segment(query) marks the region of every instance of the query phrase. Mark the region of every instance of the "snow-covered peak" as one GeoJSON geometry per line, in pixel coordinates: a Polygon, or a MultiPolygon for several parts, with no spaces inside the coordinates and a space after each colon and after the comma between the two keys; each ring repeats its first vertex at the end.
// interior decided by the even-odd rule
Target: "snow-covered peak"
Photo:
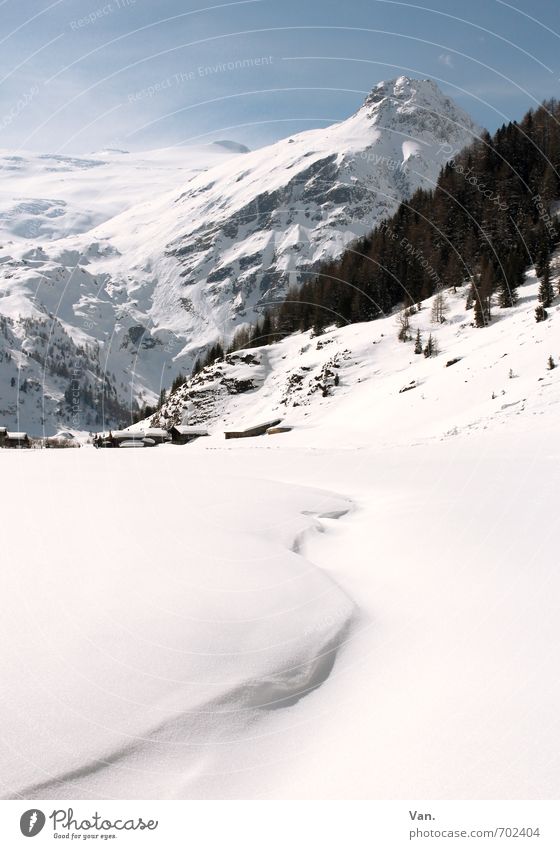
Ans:
{"type": "Polygon", "coordinates": [[[430,101],[435,104],[445,97],[435,82],[429,79],[417,79],[405,76],[386,81],[382,81],[376,84],[364,102],[364,106],[375,106],[388,98],[398,104],[411,101],[430,101]]]}
{"type": "Polygon", "coordinates": [[[445,95],[434,81],[429,79],[417,79],[401,76],[395,79],[378,83],[366,98],[360,111],[365,112],[371,122],[388,129],[398,127],[404,123],[411,129],[415,126],[429,126],[435,129],[438,122],[442,122],[449,128],[455,127],[458,132],[478,130],[469,115],[445,95]]]}

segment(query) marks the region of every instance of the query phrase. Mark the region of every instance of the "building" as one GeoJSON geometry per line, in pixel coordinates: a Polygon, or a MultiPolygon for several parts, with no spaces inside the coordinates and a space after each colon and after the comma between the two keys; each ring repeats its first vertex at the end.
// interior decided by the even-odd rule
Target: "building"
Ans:
{"type": "Polygon", "coordinates": [[[124,441],[137,441],[141,443],[144,436],[143,431],[133,433],[126,431],[117,431],[110,431],[107,433],[100,433],[96,435],[93,441],[94,447],[99,448],[118,448],[124,441]]]}
{"type": "Polygon", "coordinates": [[[225,431],[225,439],[241,438],[245,438],[259,436],[266,434],[268,430],[275,427],[281,423],[282,419],[276,419],[254,426],[250,427],[240,431],[225,431]]]}
{"type": "Polygon", "coordinates": [[[11,432],[7,431],[3,443],[3,447],[8,448],[31,448],[31,443],[27,433],[23,432],[11,432]]]}
{"type": "Polygon", "coordinates": [[[0,427],[0,447],[4,447],[5,440],[7,435],[7,428],[5,427],[0,427]]]}
{"type": "Polygon", "coordinates": [[[201,427],[181,425],[176,425],[169,429],[169,434],[174,445],[184,445],[192,441],[201,437],[207,437],[209,434],[207,430],[201,427]]]}
{"type": "Polygon", "coordinates": [[[153,441],[156,445],[165,443],[171,441],[171,437],[168,431],[163,428],[149,428],[144,431],[144,437],[153,441]]]}
{"type": "Polygon", "coordinates": [[[153,429],[148,431],[137,431],[119,430],[98,434],[94,437],[93,442],[94,447],[99,448],[105,448],[110,447],[114,448],[123,447],[131,447],[133,444],[139,447],[152,447],[168,439],[167,432],[159,429],[153,429]]]}

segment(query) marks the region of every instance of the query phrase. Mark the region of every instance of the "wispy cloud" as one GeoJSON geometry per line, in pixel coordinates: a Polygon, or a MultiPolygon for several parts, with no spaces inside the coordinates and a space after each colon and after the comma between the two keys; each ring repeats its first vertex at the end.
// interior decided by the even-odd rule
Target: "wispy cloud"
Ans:
{"type": "Polygon", "coordinates": [[[450,68],[454,68],[454,64],[451,55],[447,53],[441,53],[438,58],[438,62],[450,68]]]}

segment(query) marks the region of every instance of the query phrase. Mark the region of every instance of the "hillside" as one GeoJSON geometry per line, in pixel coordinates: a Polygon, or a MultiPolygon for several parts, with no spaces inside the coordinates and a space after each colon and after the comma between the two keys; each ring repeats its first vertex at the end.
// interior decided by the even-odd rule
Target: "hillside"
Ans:
{"type": "MultiPolygon", "coordinates": [[[[238,429],[279,417],[295,429],[290,433],[264,439],[290,445],[321,445],[323,441],[341,446],[402,445],[443,439],[479,430],[511,428],[545,413],[552,416],[560,400],[560,370],[547,370],[549,355],[560,366],[560,301],[557,294],[545,322],[535,322],[539,282],[532,268],[520,288],[518,304],[507,309],[494,308],[492,324],[483,328],[474,327],[474,308],[466,309],[469,285],[445,292],[444,323],[432,320],[433,297],[409,318],[408,342],[398,341],[402,311],[375,321],[329,330],[316,337],[311,331],[296,334],[276,344],[236,352],[202,371],[179,388],[151,420],[153,424],[183,423],[208,425],[219,441],[225,428],[238,429]],[[423,348],[431,335],[440,353],[430,358],[414,353],[416,333],[420,330],[423,348]]],[[[555,254],[553,280],[558,294],[558,258],[555,254]]]]}

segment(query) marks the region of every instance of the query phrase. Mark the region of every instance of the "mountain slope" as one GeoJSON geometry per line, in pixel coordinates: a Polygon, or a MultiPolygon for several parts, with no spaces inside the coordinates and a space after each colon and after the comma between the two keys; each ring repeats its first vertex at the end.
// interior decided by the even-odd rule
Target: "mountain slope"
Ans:
{"type": "MultiPolygon", "coordinates": [[[[112,194],[123,181],[115,176],[115,161],[127,154],[109,153],[105,158],[111,164],[86,166],[65,160],[55,166],[81,172],[78,180],[69,176],[68,205],[33,202],[39,236],[30,236],[29,208],[5,207],[4,224],[13,238],[0,255],[0,314],[13,324],[13,338],[22,319],[33,319],[68,335],[83,351],[97,351],[93,363],[84,355],[79,363],[78,414],[71,416],[63,395],[74,390],[67,377],[56,381],[46,357],[40,374],[20,343],[13,349],[3,341],[3,355],[18,360],[16,387],[0,376],[5,422],[14,427],[19,411],[17,391],[27,376],[42,382],[46,403],[33,406],[23,419],[27,428],[42,426],[53,432],[61,425],[74,427],[109,426],[124,418],[125,408],[153,401],[180,371],[189,371],[200,349],[255,317],[265,304],[280,297],[291,283],[302,282],[322,258],[338,255],[347,243],[388,215],[419,186],[432,187],[445,160],[471,140],[478,130],[468,116],[441,93],[432,81],[403,78],[376,86],[356,115],[330,128],[308,131],[252,153],[222,141],[203,172],[196,156],[190,176],[183,170],[176,175],[183,186],[156,193],[155,183],[170,185],[173,170],[167,166],[142,189],[143,200],[111,218],[116,202],[112,194]],[[97,207],[91,182],[98,179],[108,194],[97,207]],[[82,188],[86,213],[77,214],[82,188]],[[105,391],[111,392],[111,405],[103,402],[105,391]],[[90,228],[98,216],[104,223],[90,228]],[[216,157],[231,157],[216,165],[216,157]],[[106,380],[91,377],[103,372],[106,380]]],[[[144,165],[128,167],[127,181],[136,183],[144,165]]],[[[71,372],[76,357],[68,348],[64,368],[71,372]]],[[[53,196],[44,173],[42,185],[53,196]]]]}
{"type": "MultiPolygon", "coordinates": [[[[307,131],[217,167],[190,180],[172,207],[166,211],[157,203],[132,210],[97,230],[95,236],[118,248],[123,257],[134,258],[133,271],[140,274],[147,265],[157,276],[151,317],[157,325],[173,327],[189,337],[189,350],[230,332],[233,326],[253,318],[262,305],[280,297],[290,284],[302,283],[321,259],[338,255],[347,243],[372,229],[375,223],[393,213],[402,199],[411,195],[418,187],[432,188],[441,168],[450,155],[473,140],[479,130],[469,117],[442,94],[433,81],[402,78],[377,85],[358,112],[345,121],[324,129],[307,131]]],[[[109,263],[115,275],[122,274],[117,261],[109,263]]]]}
{"type": "MultiPolygon", "coordinates": [[[[223,442],[223,430],[237,430],[278,418],[294,429],[288,434],[261,437],[270,445],[308,446],[334,443],[348,447],[364,447],[371,444],[392,446],[444,440],[482,430],[508,428],[515,431],[517,421],[527,428],[527,421],[547,413],[549,419],[560,406],[560,369],[548,369],[548,357],[560,366],[559,336],[560,304],[557,296],[545,322],[536,323],[534,312],[538,302],[538,281],[533,268],[527,273],[517,306],[501,310],[495,305],[493,322],[486,328],[475,328],[473,309],[466,309],[468,285],[445,295],[445,322],[433,321],[433,299],[428,299],[421,310],[412,316],[408,342],[398,342],[398,314],[371,322],[330,330],[316,337],[310,332],[295,334],[274,345],[237,352],[204,369],[180,387],[150,421],[158,425],[177,423],[208,425],[213,442],[223,442]],[[438,355],[431,357],[414,354],[416,330],[420,331],[424,348],[431,334],[438,355]]],[[[553,262],[554,288],[558,290],[560,259],[557,252],[553,262]]]]}

